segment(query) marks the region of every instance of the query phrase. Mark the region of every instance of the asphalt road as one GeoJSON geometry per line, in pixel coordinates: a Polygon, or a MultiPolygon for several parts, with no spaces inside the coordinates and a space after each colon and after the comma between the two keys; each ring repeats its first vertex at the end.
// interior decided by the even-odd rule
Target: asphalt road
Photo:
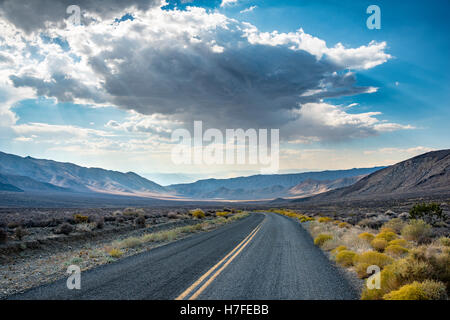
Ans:
{"type": "Polygon", "coordinates": [[[307,232],[291,219],[272,213],[260,213],[232,223],[211,232],[196,234],[182,240],[112,263],[81,273],[81,290],[67,290],[66,279],[32,289],[22,294],[10,297],[14,299],[239,299],[357,299],[357,294],[326,257],[313,243],[307,232]]]}

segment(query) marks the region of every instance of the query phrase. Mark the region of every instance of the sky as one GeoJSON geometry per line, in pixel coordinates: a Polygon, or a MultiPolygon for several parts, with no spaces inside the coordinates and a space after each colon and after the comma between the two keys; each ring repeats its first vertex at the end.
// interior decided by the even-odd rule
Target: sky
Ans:
{"type": "Polygon", "coordinates": [[[350,1],[340,0],[258,1],[236,0],[209,1],[111,0],[89,1],[28,0],[24,1],[0,0],[0,151],[126,172],[133,171],[162,183],[184,182],[207,177],[228,177],[258,173],[261,164],[175,164],[170,156],[175,144],[171,139],[175,130],[184,128],[192,132],[194,121],[202,121],[204,130],[209,129],[278,129],[280,140],[279,173],[389,165],[432,150],[449,148],[450,95],[448,17],[449,1],[350,1]],[[380,7],[380,29],[368,29],[366,22],[370,15],[366,11],[371,4],[380,7]],[[66,8],[75,3],[80,9],[80,15],[66,8]]]}

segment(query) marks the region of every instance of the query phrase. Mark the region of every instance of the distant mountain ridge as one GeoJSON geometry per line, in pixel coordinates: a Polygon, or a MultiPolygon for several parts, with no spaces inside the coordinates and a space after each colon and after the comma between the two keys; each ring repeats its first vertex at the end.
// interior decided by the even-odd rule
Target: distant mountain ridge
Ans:
{"type": "MultiPolygon", "coordinates": [[[[355,182],[357,180],[351,180],[336,182],[333,181],[348,178],[352,178],[369,174],[381,169],[385,167],[375,167],[373,168],[366,168],[342,170],[311,172],[292,174],[256,175],[245,177],[241,177],[226,179],[210,179],[200,180],[194,183],[170,185],[167,188],[176,192],[176,194],[199,199],[230,199],[234,200],[257,199],[262,199],[291,196],[296,196],[295,189],[290,190],[299,184],[310,179],[310,183],[320,184],[319,181],[324,181],[323,186],[326,191],[331,189],[333,185],[340,187],[348,185],[355,182]],[[324,186],[328,183],[328,187],[324,186]]],[[[301,193],[307,194],[305,191],[301,193]]]]}
{"type": "MultiPolygon", "coordinates": [[[[368,197],[395,196],[407,194],[429,194],[443,192],[450,192],[450,149],[433,151],[409,159],[375,172],[363,178],[351,186],[341,188],[317,195],[305,200],[308,201],[317,201],[340,200],[368,197]]],[[[293,200],[296,201],[306,201],[304,200],[293,200]]]]}
{"type": "Polygon", "coordinates": [[[97,168],[86,168],[70,163],[64,163],[51,160],[37,159],[30,157],[22,157],[15,155],[0,152],[0,183],[9,184],[26,191],[37,191],[78,192],[89,193],[93,192],[114,193],[164,193],[168,191],[165,188],[132,172],[125,173],[97,168]]]}

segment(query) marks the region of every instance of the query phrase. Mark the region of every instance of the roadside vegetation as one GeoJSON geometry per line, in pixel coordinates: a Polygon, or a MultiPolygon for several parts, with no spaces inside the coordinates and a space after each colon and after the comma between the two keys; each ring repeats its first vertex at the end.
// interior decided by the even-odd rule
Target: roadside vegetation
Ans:
{"type": "Polygon", "coordinates": [[[329,258],[361,279],[373,281],[367,278],[372,276],[371,266],[377,266],[381,269],[380,278],[380,289],[370,289],[365,285],[360,298],[364,300],[437,300],[448,299],[450,292],[450,238],[446,236],[434,237],[433,232],[433,225],[426,221],[439,224],[443,217],[442,211],[437,204],[422,204],[412,207],[408,219],[394,218],[386,222],[378,229],[366,227],[365,224],[355,225],[328,217],[313,217],[290,210],[274,209],[272,211],[298,220],[312,236],[315,244],[328,253],[329,258]]]}

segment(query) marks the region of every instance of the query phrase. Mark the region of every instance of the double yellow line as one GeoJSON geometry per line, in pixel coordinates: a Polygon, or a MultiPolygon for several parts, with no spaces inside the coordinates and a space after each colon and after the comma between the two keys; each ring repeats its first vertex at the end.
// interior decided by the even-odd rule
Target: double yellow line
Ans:
{"type": "Polygon", "coordinates": [[[253,238],[260,229],[262,224],[262,221],[251,233],[230,252],[221,260],[204,274],[188,288],[174,300],[183,300],[193,292],[193,294],[187,300],[195,300],[214,280],[218,276],[237,256],[247,245],[253,238]],[[219,269],[214,273],[214,272],[218,267],[219,269]],[[203,281],[210,276],[208,280],[203,281]],[[198,287],[198,289],[194,291],[198,287]]]}

